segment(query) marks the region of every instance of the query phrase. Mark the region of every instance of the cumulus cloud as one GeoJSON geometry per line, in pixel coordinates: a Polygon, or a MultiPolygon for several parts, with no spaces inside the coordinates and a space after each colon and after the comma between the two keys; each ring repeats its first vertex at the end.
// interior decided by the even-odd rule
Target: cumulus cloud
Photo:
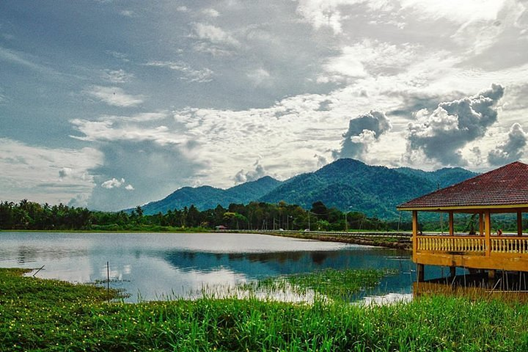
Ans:
{"type": "Polygon", "coordinates": [[[514,161],[518,161],[523,155],[527,142],[527,135],[520,124],[514,123],[508,132],[507,139],[504,143],[500,144],[493,150],[488,153],[488,162],[492,165],[496,166],[499,165],[503,165],[514,161]]]}
{"type": "Polygon", "coordinates": [[[93,86],[88,89],[84,92],[89,95],[100,100],[105,103],[112,106],[125,107],[131,107],[136,106],[144,102],[142,96],[136,96],[130,95],[125,93],[123,89],[116,87],[93,86]]]}
{"type": "Polygon", "coordinates": [[[101,184],[101,187],[106,189],[110,189],[121,188],[123,185],[125,190],[129,191],[134,190],[134,187],[130,184],[124,186],[126,182],[124,178],[119,179],[113,178],[111,179],[106,181],[101,184]]]}
{"type": "Polygon", "coordinates": [[[503,95],[505,89],[501,86],[493,84],[491,88],[471,97],[442,103],[430,114],[426,109],[417,113],[417,122],[408,124],[408,136],[407,151],[405,157],[411,164],[417,152],[422,152],[429,159],[437,161],[445,165],[466,165],[467,161],[463,158],[461,149],[470,142],[482,137],[490,126],[497,121],[497,112],[496,105],[503,95]]]}
{"type": "Polygon", "coordinates": [[[343,135],[344,139],[342,143],[342,147],[340,151],[334,151],[333,155],[335,159],[342,158],[358,158],[364,155],[368,150],[369,145],[378,140],[380,136],[391,129],[391,125],[384,113],[377,111],[371,111],[370,113],[356,117],[350,120],[348,131],[343,135]]]}
{"type": "Polygon", "coordinates": [[[234,179],[236,184],[238,184],[257,180],[265,176],[266,176],[266,172],[263,166],[261,165],[259,160],[257,160],[254,165],[254,169],[247,172],[246,172],[242,169],[235,175],[234,179]]]}
{"type": "Polygon", "coordinates": [[[125,182],[125,180],[126,179],[122,178],[119,180],[115,178],[113,178],[111,179],[106,181],[101,184],[101,187],[108,189],[118,188],[122,186],[125,182]]]}
{"type": "Polygon", "coordinates": [[[146,66],[161,67],[167,68],[179,72],[183,75],[179,79],[190,82],[198,82],[200,83],[213,81],[212,80],[214,73],[211,69],[205,68],[198,70],[194,69],[186,63],[181,61],[152,61],[145,64],[146,66]]]}

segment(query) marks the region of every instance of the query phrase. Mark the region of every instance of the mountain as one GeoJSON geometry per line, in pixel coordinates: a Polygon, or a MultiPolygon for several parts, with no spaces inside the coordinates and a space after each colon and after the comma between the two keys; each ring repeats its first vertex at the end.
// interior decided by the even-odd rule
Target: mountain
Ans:
{"type": "Polygon", "coordinates": [[[257,180],[244,183],[225,190],[208,186],[203,186],[194,188],[190,187],[184,187],[174,192],[162,200],[151,202],[142,206],[144,214],[151,215],[160,212],[165,214],[168,210],[179,209],[193,205],[201,211],[214,208],[219,204],[225,207],[232,203],[239,203],[246,204],[261,197],[276,188],[281,182],[271,177],[267,176],[257,180]]]}
{"type": "Polygon", "coordinates": [[[438,187],[442,188],[458,183],[462,182],[471,177],[479,175],[459,167],[454,168],[443,168],[435,171],[429,172],[424,171],[415,169],[407,168],[402,168],[394,169],[407,175],[420,177],[425,179],[436,184],[438,189],[438,187]]]}
{"type": "Polygon", "coordinates": [[[397,219],[399,214],[396,210],[397,205],[411,199],[436,190],[439,184],[443,187],[456,183],[477,175],[472,172],[459,168],[447,168],[431,172],[407,168],[391,169],[380,166],[370,166],[354,159],[340,159],[315,172],[303,174],[286,181],[258,200],[273,203],[283,200],[289,203],[298,204],[303,207],[309,209],[314,202],[321,201],[328,207],[336,207],[344,211],[359,211],[371,216],[387,219],[397,219]]]}
{"type": "Polygon", "coordinates": [[[321,201],[328,207],[336,207],[344,211],[360,211],[372,217],[384,219],[397,219],[400,215],[396,210],[396,205],[443,187],[463,181],[478,174],[459,168],[446,168],[430,172],[408,168],[390,168],[379,166],[370,166],[353,159],[340,159],[314,172],[302,174],[282,182],[269,177],[246,183],[224,190],[207,186],[195,188],[185,187],[176,191],[164,199],[147,204],[143,208],[145,214],[163,213],[170,209],[179,209],[194,204],[198,209],[203,210],[214,208],[219,204],[226,207],[231,203],[239,203],[246,204],[252,201],[275,203],[282,201],[292,204],[297,204],[309,210],[314,202],[321,201]]]}

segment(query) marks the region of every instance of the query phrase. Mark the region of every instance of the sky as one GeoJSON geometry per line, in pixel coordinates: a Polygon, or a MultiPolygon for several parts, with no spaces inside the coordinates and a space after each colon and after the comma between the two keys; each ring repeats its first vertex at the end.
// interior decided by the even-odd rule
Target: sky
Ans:
{"type": "Polygon", "coordinates": [[[519,160],[527,163],[528,112],[528,0],[270,0],[160,1],[124,0],[4,0],[0,2],[0,200],[17,202],[24,199],[41,203],[59,204],[102,210],[121,210],[161,199],[181,187],[207,185],[226,188],[268,175],[283,180],[301,173],[313,171],[340,158],[354,158],[371,165],[403,166],[429,170],[455,166],[482,172],[519,160]]]}

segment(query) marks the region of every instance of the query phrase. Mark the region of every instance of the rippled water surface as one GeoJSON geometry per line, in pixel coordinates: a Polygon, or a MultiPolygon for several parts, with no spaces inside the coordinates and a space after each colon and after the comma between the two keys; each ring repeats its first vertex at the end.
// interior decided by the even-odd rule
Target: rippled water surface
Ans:
{"type": "Polygon", "coordinates": [[[222,286],[227,287],[259,278],[312,271],[327,268],[397,268],[400,274],[385,278],[373,294],[382,295],[391,293],[406,294],[412,292],[412,283],[415,276],[414,267],[407,253],[394,250],[363,246],[251,234],[206,234],[122,233],[118,234],[72,233],[48,233],[0,232],[0,267],[45,268],[36,275],[42,278],[53,278],[82,283],[107,279],[107,261],[110,269],[111,286],[125,289],[131,296],[129,301],[136,301],[140,297],[147,300],[162,299],[168,296],[188,297],[205,287],[222,286]]]}

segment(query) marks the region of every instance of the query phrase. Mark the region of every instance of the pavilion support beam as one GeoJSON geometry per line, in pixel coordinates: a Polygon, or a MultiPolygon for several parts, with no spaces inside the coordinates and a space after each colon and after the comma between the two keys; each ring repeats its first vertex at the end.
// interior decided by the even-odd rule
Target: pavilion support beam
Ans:
{"type": "Polygon", "coordinates": [[[424,264],[417,264],[417,281],[420,282],[424,282],[425,280],[425,275],[424,271],[425,267],[424,264]]]}
{"type": "Polygon", "coordinates": [[[484,234],[485,230],[484,219],[484,215],[483,213],[479,213],[479,233],[482,237],[484,234]]]}
{"type": "Polygon", "coordinates": [[[519,211],[517,213],[517,232],[518,236],[522,236],[523,231],[522,226],[523,226],[522,217],[522,213],[523,212],[519,211]]]}
{"type": "Polygon", "coordinates": [[[456,267],[454,266],[450,266],[450,277],[451,279],[455,277],[456,275],[456,267]]]}
{"type": "Polygon", "coordinates": [[[450,236],[454,236],[454,215],[453,211],[449,211],[449,234],[450,236]]]}
{"type": "Polygon", "coordinates": [[[486,256],[490,257],[491,249],[491,214],[489,210],[488,210],[484,212],[485,217],[485,221],[484,219],[485,227],[485,238],[486,256]]]}
{"type": "Polygon", "coordinates": [[[496,274],[496,270],[492,269],[493,270],[488,270],[488,283],[491,287],[492,286],[495,284],[496,274]]]}
{"type": "Polygon", "coordinates": [[[416,210],[412,211],[412,227],[413,235],[412,239],[413,247],[413,260],[414,262],[416,258],[417,248],[417,237],[419,232],[418,229],[418,213],[416,210]]]}

